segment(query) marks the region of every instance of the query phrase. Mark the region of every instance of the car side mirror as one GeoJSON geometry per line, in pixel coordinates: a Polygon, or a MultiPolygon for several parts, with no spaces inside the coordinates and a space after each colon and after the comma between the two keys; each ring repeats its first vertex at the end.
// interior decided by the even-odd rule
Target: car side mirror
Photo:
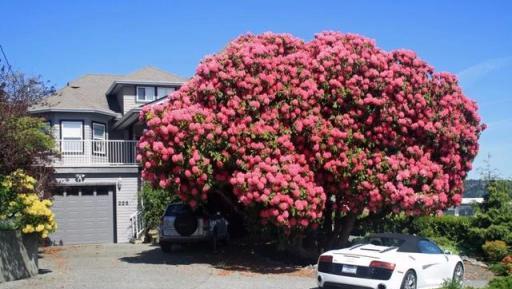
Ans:
{"type": "Polygon", "coordinates": [[[444,254],[449,255],[453,254],[452,253],[450,250],[446,250],[445,249],[444,254]]]}

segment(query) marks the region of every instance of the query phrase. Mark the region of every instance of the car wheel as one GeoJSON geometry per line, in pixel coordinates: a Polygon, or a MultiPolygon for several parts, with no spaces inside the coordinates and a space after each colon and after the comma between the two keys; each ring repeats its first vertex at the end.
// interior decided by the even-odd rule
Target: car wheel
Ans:
{"type": "Polygon", "coordinates": [[[162,251],[166,253],[170,253],[172,248],[172,244],[165,242],[161,243],[160,242],[160,247],[162,251]]]}
{"type": "Polygon", "coordinates": [[[417,287],[417,277],[414,271],[412,270],[408,270],[410,271],[407,271],[403,279],[400,289],[416,289],[417,287]]]}
{"type": "Polygon", "coordinates": [[[463,281],[464,273],[464,269],[462,263],[458,262],[454,269],[452,280],[458,283],[462,283],[463,281]]]}

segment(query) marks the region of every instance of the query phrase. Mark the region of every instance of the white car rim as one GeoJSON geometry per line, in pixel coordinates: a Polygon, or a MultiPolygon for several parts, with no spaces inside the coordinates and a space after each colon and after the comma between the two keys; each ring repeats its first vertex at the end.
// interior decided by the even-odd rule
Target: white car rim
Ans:
{"type": "Polygon", "coordinates": [[[414,274],[410,273],[408,274],[407,274],[405,282],[405,288],[403,289],[416,289],[416,278],[414,274]]]}
{"type": "Polygon", "coordinates": [[[463,269],[462,265],[458,264],[457,263],[455,270],[454,278],[456,282],[462,282],[464,272],[463,269]]]}

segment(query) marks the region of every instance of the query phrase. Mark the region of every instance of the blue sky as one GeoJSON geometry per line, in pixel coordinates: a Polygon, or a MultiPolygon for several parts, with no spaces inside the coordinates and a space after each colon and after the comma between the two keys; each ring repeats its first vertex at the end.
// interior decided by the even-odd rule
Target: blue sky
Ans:
{"type": "Polygon", "coordinates": [[[40,74],[58,87],[70,80],[87,73],[113,73],[124,74],[149,64],[185,76],[192,75],[199,61],[207,54],[213,54],[238,35],[247,32],[258,33],[268,31],[290,33],[309,41],[314,34],[323,30],[333,30],[356,33],[376,39],[378,46],[387,50],[402,48],[412,49],[438,70],[458,73],[466,95],[479,103],[481,115],[489,127],[482,136],[480,153],[475,162],[470,177],[479,177],[479,169],[489,154],[491,166],[497,169],[502,177],[512,177],[512,30],[512,1],[415,1],[292,1],[94,1],[0,1],[3,22],[0,26],[0,40],[12,65],[16,68],[30,74],[40,74]]]}

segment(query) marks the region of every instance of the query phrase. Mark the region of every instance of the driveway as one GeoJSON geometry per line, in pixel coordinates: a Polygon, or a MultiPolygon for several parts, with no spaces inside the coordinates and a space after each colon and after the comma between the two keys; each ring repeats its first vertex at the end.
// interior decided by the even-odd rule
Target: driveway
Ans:
{"type": "Polygon", "coordinates": [[[35,278],[0,284],[0,289],[9,288],[25,289],[82,288],[98,289],[105,288],[134,288],[138,289],[165,288],[276,288],[282,289],[291,288],[303,288],[307,289],[316,288],[312,270],[298,267],[283,266],[258,257],[244,254],[242,256],[225,251],[214,254],[207,249],[199,248],[178,248],[170,254],[163,254],[158,247],[145,244],[114,244],[110,245],[87,245],[44,248],[40,261],[40,274],[35,278]]]}
{"type": "MultiPolygon", "coordinates": [[[[40,262],[40,274],[34,278],[0,284],[0,289],[50,289],[59,288],[72,289],[133,288],[138,289],[169,288],[178,289],[239,288],[314,289],[316,285],[313,268],[285,265],[265,258],[250,249],[225,247],[218,253],[212,253],[208,246],[197,245],[193,247],[175,248],[171,254],[163,254],[159,247],[146,244],[111,244],[107,245],[90,245],[51,247],[42,250],[40,262]]],[[[488,280],[477,280],[486,275],[478,267],[466,265],[466,275],[470,280],[465,281],[466,285],[482,288],[488,280]]]]}

